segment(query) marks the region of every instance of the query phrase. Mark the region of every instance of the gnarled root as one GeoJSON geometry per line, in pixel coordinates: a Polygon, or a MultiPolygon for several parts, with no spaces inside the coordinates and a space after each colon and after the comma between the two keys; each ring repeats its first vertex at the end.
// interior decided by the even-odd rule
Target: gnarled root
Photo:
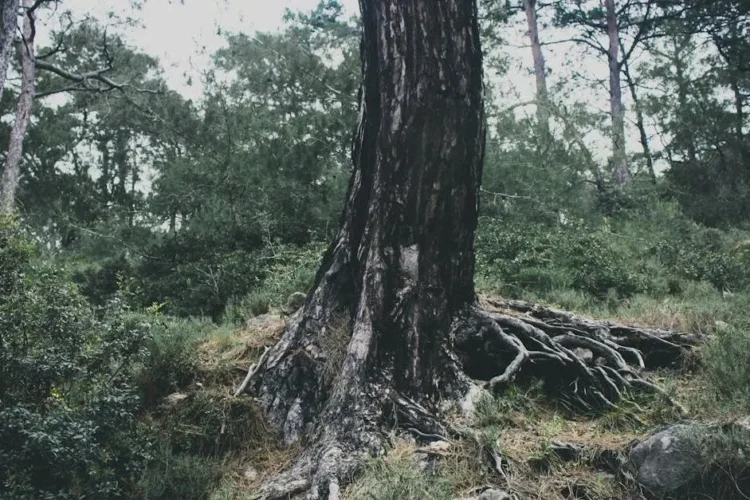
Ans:
{"type": "MultiPolygon", "coordinates": [[[[630,327],[578,317],[564,312],[515,301],[489,301],[486,309],[472,304],[455,316],[447,342],[441,344],[440,362],[434,374],[434,393],[421,395],[397,390],[394,367],[386,361],[373,364],[368,357],[374,330],[365,322],[355,323],[344,339],[349,345],[335,376],[330,378],[330,354],[318,341],[330,326],[333,315],[318,307],[319,317],[304,317],[302,310],[292,318],[280,343],[269,351],[247,377],[245,385],[253,388],[271,423],[279,429],[287,442],[305,438],[310,444],[285,473],[266,482],[259,495],[267,499],[298,497],[338,499],[342,488],[350,481],[366,457],[385,453],[387,431],[398,428],[413,435],[419,441],[450,440],[464,435],[443,418],[447,408],[471,409],[464,403],[483,390],[500,391],[520,375],[538,376],[553,386],[563,402],[580,410],[613,409],[628,391],[660,391],[643,373],[647,368],[678,363],[687,349],[701,338],[691,335],[630,327]]],[[[504,458],[496,449],[487,449],[486,459],[502,475],[504,458]]]]}
{"type": "Polygon", "coordinates": [[[485,380],[485,387],[497,391],[507,386],[521,371],[554,383],[562,400],[585,410],[613,408],[625,392],[639,390],[662,392],[659,388],[644,378],[643,371],[647,368],[674,365],[681,361],[687,349],[701,340],[700,336],[659,330],[636,328],[578,317],[565,312],[517,301],[491,300],[487,310],[476,306],[469,309],[465,316],[457,319],[455,330],[457,350],[466,370],[472,377],[485,380]]]}

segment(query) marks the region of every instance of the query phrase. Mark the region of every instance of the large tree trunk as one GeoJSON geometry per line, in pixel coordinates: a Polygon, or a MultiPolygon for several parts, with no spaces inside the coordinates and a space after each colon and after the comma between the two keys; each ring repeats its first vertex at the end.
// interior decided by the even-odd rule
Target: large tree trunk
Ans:
{"type": "Polygon", "coordinates": [[[0,0],[0,96],[4,88],[8,67],[10,62],[13,49],[13,42],[17,25],[17,18],[19,6],[19,0],[0,0]]]}
{"type": "Polygon", "coordinates": [[[20,168],[23,152],[23,144],[27,128],[31,118],[31,110],[33,102],[35,89],[35,82],[33,22],[33,13],[28,10],[33,6],[34,0],[24,0],[23,4],[25,12],[23,26],[23,36],[20,49],[22,76],[21,92],[19,97],[15,121],[11,131],[2,180],[0,184],[0,213],[11,213],[15,207],[15,199],[20,177],[20,168]]]}
{"type": "Polygon", "coordinates": [[[524,0],[524,10],[526,15],[528,32],[532,53],[536,83],[537,118],[542,136],[546,138],[550,137],[549,121],[550,111],[548,90],[546,80],[546,67],[539,36],[536,12],[536,0],[524,0]]]}
{"type": "Polygon", "coordinates": [[[612,174],[615,185],[621,186],[630,182],[632,178],[628,165],[626,153],[625,140],[624,109],[622,98],[620,75],[619,46],[619,31],[615,4],[615,0],[605,0],[607,29],[609,44],[608,52],[609,68],[610,108],[612,124],[612,146],[613,150],[612,163],[612,174]]]}
{"type": "Polygon", "coordinates": [[[363,36],[359,121],[352,150],[354,167],[340,230],[327,252],[305,305],[290,318],[282,338],[250,370],[237,395],[248,389],[255,394],[268,419],[288,443],[304,438],[310,444],[285,473],[265,484],[261,494],[266,498],[284,498],[306,492],[309,498],[337,499],[341,481],[350,479],[364,454],[382,454],[385,443],[384,427],[408,429],[420,437],[444,435],[449,431],[438,415],[452,408],[468,411],[482,388],[501,389],[523,369],[531,375],[547,376],[575,404],[611,407],[625,389],[640,386],[654,388],[637,374],[649,359],[640,354],[640,345],[656,345],[665,352],[660,361],[673,360],[683,350],[671,340],[663,340],[657,332],[642,332],[633,345],[624,345],[610,324],[580,321],[518,303],[504,303],[492,313],[479,307],[474,290],[474,237],[478,216],[478,195],[484,149],[482,63],[474,0],[362,0],[363,36]],[[581,345],[602,355],[602,366],[588,366],[570,350],[581,345]]]}

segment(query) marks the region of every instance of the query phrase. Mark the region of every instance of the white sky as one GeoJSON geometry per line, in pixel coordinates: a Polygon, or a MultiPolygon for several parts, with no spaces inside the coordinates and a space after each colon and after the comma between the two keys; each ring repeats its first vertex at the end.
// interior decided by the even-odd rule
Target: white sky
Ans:
{"type": "MultiPolygon", "coordinates": [[[[78,16],[90,14],[106,22],[108,12],[114,12],[123,17],[134,17],[142,26],[138,28],[129,27],[121,32],[125,39],[137,48],[159,59],[164,70],[167,84],[188,98],[197,99],[201,97],[200,70],[208,65],[211,53],[223,45],[224,33],[233,32],[275,31],[283,26],[283,14],[287,8],[296,11],[309,11],[317,5],[319,0],[139,0],[144,3],[141,10],[134,10],[131,5],[132,0],[63,0],[62,5],[78,16]]],[[[584,102],[593,109],[606,113],[608,109],[608,93],[606,87],[595,83],[588,85],[572,78],[573,73],[582,73],[593,80],[605,80],[607,73],[606,63],[600,59],[583,53],[581,49],[570,44],[545,46],[545,57],[550,71],[549,86],[554,89],[556,83],[562,84],[562,90],[553,97],[565,102],[584,102]]],[[[504,29],[504,34],[510,45],[501,49],[510,56],[510,70],[500,81],[489,82],[507,105],[533,100],[534,96],[531,51],[527,48],[526,27],[522,16],[504,29]]],[[[602,130],[591,130],[586,139],[600,162],[606,161],[610,147],[602,130]]],[[[542,27],[540,35],[544,42],[564,38],[566,34],[554,29],[542,27]]],[[[632,122],[628,124],[628,151],[641,151],[632,122]]],[[[345,7],[347,15],[359,15],[358,0],[339,0],[345,7]]],[[[533,114],[534,107],[529,106],[516,109],[516,115],[533,114]]],[[[626,109],[629,103],[627,93],[623,92],[626,109]]]]}
{"type": "MultiPolygon", "coordinates": [[[[190,75],[194,83],[199,82],[199,70],[208,64],[210,54],[223,44],[223,37],[220,32],[236,32],[275,31],[283,26],[283,14],[287,8],[296,11],[309,11],[318,4],[318,0],[145,0],[140,11],[132,9],[128,0],[64,0],[63,7],[78,15],[88,13],[100,19],[106,19],[109,12],[115,12],[121,16],[133,16],[143,26],[139,29],[128,28],[123,35],[128,41],[145,52],[160,59],[169,86],[183,93],[186,97],[196,99],[202,94],[199,85],[187,86],[187,80],[190,75]]],[[[359,15],[358,0],[340,0],[348,15],[359,15]]]]}

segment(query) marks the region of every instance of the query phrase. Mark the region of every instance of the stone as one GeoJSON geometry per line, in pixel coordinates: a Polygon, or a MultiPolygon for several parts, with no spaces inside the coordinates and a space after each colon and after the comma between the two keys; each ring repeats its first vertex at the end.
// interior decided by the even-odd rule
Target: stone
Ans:
{"type": "Polygon", "coordinates": [[[259,473],[254,467],[250,466],[244,471],[244,477],[249,481],[255,481],[259,478],[259,473]]]}
{"type": "Polygon", "coordinates": [[[511,500],[510,495],[505,491],[491,488],[486,490],[479,495],[478,500],[511,500]]]}
{"type": "Polygon", "coordinates": [[[728,330],[730,326],[729,324],[725,322],[720,320],[716,320],[715,323],[716,330],[720,332],[728,330]]]}
{"type": "Polygon", "coordinates": [[[175,406],[189,397],[189,395],[187,394],[178,393],[174,393],[167,396],[163,399],[164,404],[171,406],[175,406]]]}
{"type": "Polygon", "coordinates": [[[434,453],[441,454],[449,451],[452,445],[448,442],[439,440],[440,441],[434,441],[429,444],[425,449],[434,453]]]}
{"type": "Polygon", "coordinates": [[[292,313],[294,312],[304,305],[306,300],[306,294],[299,292],[295,292],[288,297],[285,308],[287,312],[292,313]]]}
{"type": "Polygon", "coordinates": [[[574,354],[587,364],[592,364],[594,360],[594,354],[591,350],[583,348],[576,348],[572,350],[574,354]]]}
{"type": "Polygon", "coordinates": [[[634,473],[634,479],[645,488],[655,494],[660,495],[677,490],[700,476],[704,464],[701,463],[700,452],[691,445],[690,434],[699,431],[704,431],[706,426],[695,424],[677,424],[659,432],[639,443],[629,453],[629,463],[634,473]]]}

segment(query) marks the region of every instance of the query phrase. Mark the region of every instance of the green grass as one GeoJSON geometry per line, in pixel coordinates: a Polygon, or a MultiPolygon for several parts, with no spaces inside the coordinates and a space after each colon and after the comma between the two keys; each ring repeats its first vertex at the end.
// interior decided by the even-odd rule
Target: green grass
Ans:
{"type": "Polygon", "coordinates": [[[453,498],[453,485],[450,479],[419,470],[418,466],[411,456],[406,455],[393,459],[385,458],[372,460],[367,464],[361,477],[348,489],[348,498],[355,500],[421,500],[425,499],[448,500],[453,498]]]}

